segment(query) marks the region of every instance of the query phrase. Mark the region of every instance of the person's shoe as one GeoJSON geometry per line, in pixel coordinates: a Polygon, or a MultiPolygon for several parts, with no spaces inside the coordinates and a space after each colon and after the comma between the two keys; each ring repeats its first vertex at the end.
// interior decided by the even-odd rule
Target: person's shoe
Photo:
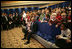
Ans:
{"type": "Polygon", "coordinates": [[[25,38],[21,39],[23,40],[27,39],[25,38]]]}
{"type": "Polygon", "coordinates": [[[28,42],[24,43],[26,45],[30,43],[31,42],[26,41],[28,42]]]}

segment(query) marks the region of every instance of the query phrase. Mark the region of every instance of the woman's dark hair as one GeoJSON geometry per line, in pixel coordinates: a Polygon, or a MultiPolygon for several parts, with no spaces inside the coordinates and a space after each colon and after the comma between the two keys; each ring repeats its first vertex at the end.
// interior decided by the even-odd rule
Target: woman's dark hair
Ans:
{"type": "Polygon", "coordinates": [[[51,12],[51,8],[50,7],[48,8],[49,12],[51,12]]]}
{"type": "Polygon", "coordinates": [[[68,24],[67,23],[63,23],[60,25],[63,25],[66,30],[68,28],[68,24]]]}

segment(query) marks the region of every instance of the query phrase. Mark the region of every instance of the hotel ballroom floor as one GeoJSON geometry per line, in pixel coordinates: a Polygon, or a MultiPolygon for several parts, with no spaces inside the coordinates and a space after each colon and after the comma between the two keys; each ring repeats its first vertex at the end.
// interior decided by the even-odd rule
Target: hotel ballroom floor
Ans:
{"type": "Polygon", "coordinates": [[[6,31],[8,30],[2,31],[1,32],[1,48],[46,48],[39,43],[39,42],[32,38],[31,39],[31,43],[27,45],[24,45],[24,43],[28,40],[20,40],[24,37],[24,33],[22,31],[22,27],[18,27],[14,28],[10,30],[6,31]]]}

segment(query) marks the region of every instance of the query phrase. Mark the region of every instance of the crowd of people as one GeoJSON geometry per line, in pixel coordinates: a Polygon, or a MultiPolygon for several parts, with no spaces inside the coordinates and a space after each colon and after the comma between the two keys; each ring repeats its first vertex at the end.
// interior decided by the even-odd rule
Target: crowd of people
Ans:
{"type": "Polygon", "coordinates": [[[61,28],[61,35],[57,35],[56,38],[56,45],[58,41],[59,46],[62,47],[64,47],[59,45],[63,43],[64,43],[65,47],[67,46],[68,47],[69,46],[70,48],[71,42],[71,7],[62,7],[64,8],[58,7],[60,8],[50,9],[52,8],[47,8],[40,10],[26,11],[28,12],[23,11],[21,14],[15,13],[7,15],[6,13],[2,13],[1,18],[1,28],[4,29],[6,28],[7,30],[15,27],[21,26],[22,23],[25,27],[26,26],[25,36],[22,40],[26,39],[27,37],[27,33],[28,35],[28,41],[24,44],[29,44],[30,42],[31,35],[35,32],[36,32],[38,27],[37,26],[36,22],[42,22],[40,23],[46,22],[51,26],[53,24],[55,24],[56,27],[60,26],[61,28]],[[62,42],[62,43],[59,42],[63,41],[62,42]]]}
{"type": "Polygon", "coordinates": [[[18,26],[21,24],[21,19],[20,21],[21,18],[22,17],[17,14],[19,13],[14,14],[16,13],[10,14],[9,15],[6,13],[2,13],[1,18],[1,30],[8,30],[18,26]]]}

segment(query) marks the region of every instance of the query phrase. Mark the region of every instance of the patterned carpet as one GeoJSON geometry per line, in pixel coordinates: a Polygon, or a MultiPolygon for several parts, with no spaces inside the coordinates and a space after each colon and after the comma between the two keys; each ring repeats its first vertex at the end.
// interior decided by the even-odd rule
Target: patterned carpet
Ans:
{"type": "Polygon", "coordinates": [[[39,43],[39,42],[32,38],[31,39],[31,43],[27,45],[24,45],[24,43],[28,40],[20,40],[24,37],[24,33],[22,32],[22,28],[21,27],[17,27],[10,30],[6,31],[1,31],[1,48],[46,48],[39,43]]]}

